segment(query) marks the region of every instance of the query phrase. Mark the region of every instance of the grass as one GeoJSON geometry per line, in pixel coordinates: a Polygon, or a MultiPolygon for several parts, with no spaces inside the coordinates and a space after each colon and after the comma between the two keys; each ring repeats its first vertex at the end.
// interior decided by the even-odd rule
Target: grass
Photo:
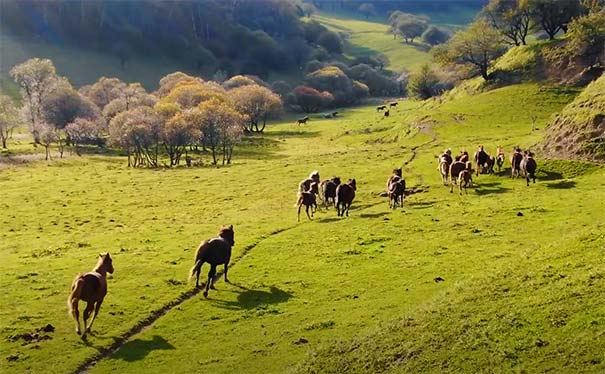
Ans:
{"type": "Polygon", "coordinates": [[[529,147],[539,141],[543,130],[531,133],[530,115],[537,114],[541,124],[575,97],[576,92],[530,84],[508,87],[473,96],[462,96],[442,104],[405,101],[386,120],[371,107],[347,109],[339,120],[313,119],[302,129],[290,122],[271,125],[264,136],[250,139],[265,147],[239,149],[232,167],[161,170],[127,169],[124,157],[92,156],[38,163],[1,170],[0,286],[4,291],[0,298],[0,344],[2,372],[74,371],[83,361],[97,354],[149,314],[193,287],[185,281],[197,243],[214,235],[222,223],[236,226],[235,265],[230,273],[232,284],[219,283],[207,301],[200,294],[182,303],[87,371],[91,373],[236,372],[477,372],[542,371],[603,372],[601,324],[605,323],[605,312],[599,302],[603,291],[603,187],[604,167],[593,164],[538,159],[538,184],[530,186],[502,175],[479,176],[468,195],[451,194],[440,183],[435,158],[445,147],[473,149],[479,143],[492,153],[497,145],[529,147]],[[109,293],[88,343],[79,340],[66,313],[65,300],[74,274],[91,269],[97,253],[109,250],[114,256],[115,274],[109,278],[109,293]],[[315,220],[296,223],[295,194],[297,183],[316,168],[325,177],[357,178],[359,190],[349,218],[337,218],[334,210],[317,212],[315,220]],[[408,196],[404,209],[390,210],[380,193],[392,168],[403,164],[407,184],[426,191],[408,196]],[[49,323],[57,329],[45,340],[23,345],[23,340],[9,341],[8,337],[31,332],[49,323]]]}

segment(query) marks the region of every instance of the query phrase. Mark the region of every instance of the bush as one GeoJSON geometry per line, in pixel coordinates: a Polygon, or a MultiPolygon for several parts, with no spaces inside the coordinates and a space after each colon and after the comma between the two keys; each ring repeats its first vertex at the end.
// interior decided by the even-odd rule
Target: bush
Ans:
{"type": "Polygon", "coordinates": [[[369,93],[373,96],[381,96],[396,95],[400,93],[398,85],[394,80],[378,72],[370,66],[365,64],[360,64],[352,67],[348,75],[349,77],[365,84],[369,89],[369,93]]]}
{"type": "Polygon", "coordinates": [[[325,91],[321,92],[309,86],[303,85],[295,88],[292,93],[295,105],[299,106],[301,110],[307,113],[311,113],[316,112],[323,108],[330,106],[334,99],[333,95],[325,91]]]}
{"type": "Polygon", "coordinates": [[[434,26],[430,26],[422,35],[422,37],[425,42],[430,45],[433,46],[447,42],[451,36],[446,32],[441,30],[434,26]]]}
{"type": "Polygon", "coordinates": [[[341,54],[343,50],[343,43],[340,36],[335,32],[327,30],[321,33],[317,41],[318,44],[325,48],[328,52],[332,53],[341,54]]]}
{"type": "Polygon", "coordinates": [[[307,74],[314,72],[323,68],[326,65],[321,62],[317,60],[310,60],[306,65],[304,69],[304,72],[307,74]]]}
{"type": "Polygon", "coordinates": [[[439,82],[437,75],[433,72],[428,64],[424,64],[418,73],[412,75],[409,80],[408,85],[408,90],[409,94],[417,98],[424,100],[437,95],[438,94],[437,90],[439,82]]]}
{"type": "Polygon", "coordinates": [[[353,84],[351,80],[340,68],[333,66],[329,66],[306,75],[305,79],[308,85],[320,91],[326,91],[331,92],[334,97],[334,104],[339,105],[345,105],[353,103],[357,101],[353,88],[353,84]]]}

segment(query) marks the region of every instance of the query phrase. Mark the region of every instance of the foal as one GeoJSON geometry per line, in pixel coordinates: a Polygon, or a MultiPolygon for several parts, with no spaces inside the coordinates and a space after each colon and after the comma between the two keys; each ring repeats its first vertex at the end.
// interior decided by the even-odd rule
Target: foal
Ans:
{"type": "Polygon", "coordinates": [[[107,273],[113,273],[114,269],[112,264],[112,260],[109,253],[103,254],[99,254],[98,262],[91,272],[83,274],[79,274],[74,280],[71,287],[71,292],[68,298],[67,303],[69,314],[76,320],[76,334],[81,335],[78,304],[81,299],[87,303],[83,316],[84,332],[81,338],[85,338],[86,334],[90,332],[93,323],[97,315],[107,293],[107,281],[106,277],[107,273]],[[94,308],[94,313],[89,325],[87,325],[87,321],[94,308]]]}

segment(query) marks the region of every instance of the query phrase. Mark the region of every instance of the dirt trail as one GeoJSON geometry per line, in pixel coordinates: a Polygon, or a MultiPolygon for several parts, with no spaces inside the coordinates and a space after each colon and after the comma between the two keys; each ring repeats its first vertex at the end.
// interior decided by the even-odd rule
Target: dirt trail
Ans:
{"type": "MultiPolygon", "coordinates": [[[[192,298],[201,292],[203,287],[191,289],[182,293],[176,298],[150,313],[149,315],[138,322],[127,331],[120,336],[108,347],[100,350],[96,355],[92,356],[80,364],[74,371],[74,373],[85,373],[99,361],[118,351],[122,346],[134,336],[148,328],[160,318],[186,301],[192,298]]],[[[298,226],[298,225],[288,227],[276,230],[268,234],[261,237],[255,242],[246,246],[240,254],[231,261],[230,265],[230,269],[237,265],[237,263],[247,256],[251,251],[265,240],[274,236],[292,229],[298,226]]],[[[218,276],[222,275],[222,271],[218,271],[218,276]]]]}

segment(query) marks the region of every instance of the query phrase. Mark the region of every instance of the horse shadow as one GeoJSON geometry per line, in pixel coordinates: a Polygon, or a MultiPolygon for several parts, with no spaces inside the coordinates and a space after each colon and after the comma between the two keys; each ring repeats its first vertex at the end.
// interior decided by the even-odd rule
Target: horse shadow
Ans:
{"type": "Polygon", "coordinates": [[[403,205],[407,205],[413,208],[422,209],[430,208],[433,207],[436,201],[428,201],[424,202],[411,202],[408,204],[403,203],[405,204],[403,205]]]}
{"type": "Polygon", "coordinates": [[[325,217],[327,218],[322,218],[317,220],[316,222],[323,223],[329,223],[338,221],[342,221],[341,220],[340,218],[332,217],[325,217]]]}
{"type": "Polygon", "coordinates": [[[559,180],[563,179],[563,174],[559,172],[550,171],[546,170],[538,170],[536,173],[536,177],[540,180],[550,181],[559,180]]]}
{"type": "Polygon", "coordinates": [[[380,212],[376,213],[361,213],[360,216],[362,218],[371,218],[369,219],[376,218],[380,218],[389,214],[389,212],[380,212]]]}
{"type": "Polygon", "coordinates": [[[473,186],[476,194],[480,195],[499,194],[506,193],[512,189],[506,187],[502,187],[500,182],[485,182],[487,183],[475,184],[473,186]]]}
{"type": "Polygon", "coordinates": [[[157,350],[174,350],[176,348],[162,337],[158,335],[154,335],[150,340],[136,339],[127,342],[115,353],[115,357],[124,361],[131,362],[142,360],[151,352],[157,350]]]}
{"type": "Polygon", "coordinates": [[[562,180],[560,181],[546,184],[547,188],[558,189],[569,189],[573,188],[578,184],[574,181],[568,180],[562,180]]]}
{"type": "Polygon", "coordinates": [[[293,295],[274,286],[270,287],[269,291],[259,290],[252,290],[240,285],[232,283],[239,291],[235,290],[238,294],[236,301],[218,300],[215,303],[218,307],[231,310],[251,310],[264,305],[277,304],[288,301],[293,295]]]}

